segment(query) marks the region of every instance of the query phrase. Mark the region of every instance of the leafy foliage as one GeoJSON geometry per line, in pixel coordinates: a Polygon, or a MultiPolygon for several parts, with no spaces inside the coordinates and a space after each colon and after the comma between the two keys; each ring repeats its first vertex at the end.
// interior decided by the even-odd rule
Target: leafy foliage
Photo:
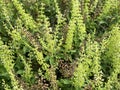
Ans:
{"type": "Polygon", "coordinates": [[[0,90],[119,90],[120,88],[120,26],[120,4],[119,0],[0,0],[0,63],[0,90]]]}

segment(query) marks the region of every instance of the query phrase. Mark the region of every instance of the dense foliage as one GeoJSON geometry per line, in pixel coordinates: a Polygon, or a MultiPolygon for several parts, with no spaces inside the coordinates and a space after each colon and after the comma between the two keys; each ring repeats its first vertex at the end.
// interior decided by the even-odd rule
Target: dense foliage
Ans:
{"type": "Polygon", "coordinates": [[[120,90],[120,0],[0,0],[0,90],[120,90]]]}

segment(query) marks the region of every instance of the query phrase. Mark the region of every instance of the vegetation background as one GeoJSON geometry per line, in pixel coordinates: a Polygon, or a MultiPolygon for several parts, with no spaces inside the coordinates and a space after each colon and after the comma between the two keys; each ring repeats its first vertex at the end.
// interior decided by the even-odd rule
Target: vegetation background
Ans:
{"type": "Polygon", "coordinates": [[[120,0],[0,0],[0,90],[120,90],[120,0]]]}

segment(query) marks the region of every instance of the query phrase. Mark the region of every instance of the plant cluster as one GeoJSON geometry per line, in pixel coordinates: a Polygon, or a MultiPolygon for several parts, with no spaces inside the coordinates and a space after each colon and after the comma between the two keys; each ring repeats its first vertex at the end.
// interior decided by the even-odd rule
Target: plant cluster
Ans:
{"type": "Polygon", "coordinates": [[[120,0],[0,0],[0,63],[0,90],[119,90],[120,88],[120,7],[120,0]]]}

